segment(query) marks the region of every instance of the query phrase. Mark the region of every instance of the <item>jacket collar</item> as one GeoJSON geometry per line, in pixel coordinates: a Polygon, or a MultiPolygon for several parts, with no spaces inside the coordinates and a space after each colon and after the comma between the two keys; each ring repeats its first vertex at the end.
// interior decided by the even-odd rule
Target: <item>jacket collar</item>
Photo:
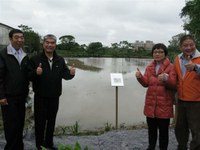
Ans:
{"type": "Polygon", "coordinates": [[[170,60],[166,57],[160,65],[160,67],[157,74],[156,73],[156,61],[153,60],[151,64],[150,65],[150,69],[153,75],[155,75],[155,76],[159,74],[164,73],[164,72],[166,68],[170,63],[170,60]]]}
{"type": "MultiPolygon", "coordinates": [[[[199,57],[200,57],[200,52],[196,49],[194,52],[194,56],[193,54],[192,59],[199,57]]],[[[183,52],[179,54],[178,57],[181,58],[183,56],[183,52]]]]}
{"type": "MultiPolygon", "coordinates": [[[[47,60],[48,62],[48,58],[45,54],[44,49],[43,52],[41,54],[41,58],[47,60]]],[[[56,52],[54,50],[53,55],[53,61],[57,60],[58,58],[58,56],[56,52]]]]}
{"type": "MultiPolygon", "coordinates": [[[[14,51],[16,51],[12,45],[10,43],[7,47],[7,54],[15,56],[13,52],[14,51]]],[[[22,59],[27,55],[23,50],[21,47],[20,51],[21,49],[21,55],[22,59]]]]}

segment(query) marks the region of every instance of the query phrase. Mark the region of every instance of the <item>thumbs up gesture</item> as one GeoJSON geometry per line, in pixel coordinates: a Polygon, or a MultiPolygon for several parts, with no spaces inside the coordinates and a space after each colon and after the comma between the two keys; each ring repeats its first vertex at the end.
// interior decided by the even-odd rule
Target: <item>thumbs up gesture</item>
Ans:
{"type": "Polygon", "coordinates": [[[71,75],[75,75],[75,64],[73,64],[70,69],[70,73],[71,75]]]}
{"type": "Polygon", "coordinates": [[[136,78],[141,78],[142,76],[141,72],[140,71],[138,67],[137,70],[135,74],[136,78]]]}
{"type": "Polygon", "coordinates": [[[5,97],[4,99],[0,99],[0,105],[4,106],[2,105],[8,105],[7,99],[5,97]]]}
{"type": "Polygon", "coordinates": [[[42,67],[42,63],[39,63],[38,68],[37,66],[36,73],[37,75],[41,75],[43,71],[42,67]]]}
{"type": "Polygon", "coordinates": [[[186,63],[185,66],[187,71],[190,72],[194,70],[196,64],[192,62],[190,57],[189,54],[186,58],[188,61],[187,65],[186,63]]]}

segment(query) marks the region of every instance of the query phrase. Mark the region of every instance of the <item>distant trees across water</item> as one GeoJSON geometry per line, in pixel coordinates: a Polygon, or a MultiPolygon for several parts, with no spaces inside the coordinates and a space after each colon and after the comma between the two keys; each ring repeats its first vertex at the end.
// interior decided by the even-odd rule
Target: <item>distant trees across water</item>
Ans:
{"type": "MultiPolygon", "coordinates": [[[[58,38],[57,51],[57,52],[64,57],[116,57],[137,58],[152,58],[151,50],[150,49],[146,49],[143,47],[139,47],[135,48],[133,44],[128,42],[129,41],[121,41],[118,43],[111,43],[111,46],[105,46],[100,42],[92,42],[88,45],[84,44],[80,45],[80,44],[76,42],[75,37],[71,35],[64,35],[58,38]]],[[[25,40],[25,51],[30,54],[36,54],[42,51],[42,38],[39,34],[32,30],[32,28],[22,24],[18,26],[24,32],[25,40]]],[[[168,46],[169,50],[169,58],[173,61],[174,57],[180,52],[178,49],[178,40],[180,39],[173,39],[169,41],[170,45],[168,46]]]]}

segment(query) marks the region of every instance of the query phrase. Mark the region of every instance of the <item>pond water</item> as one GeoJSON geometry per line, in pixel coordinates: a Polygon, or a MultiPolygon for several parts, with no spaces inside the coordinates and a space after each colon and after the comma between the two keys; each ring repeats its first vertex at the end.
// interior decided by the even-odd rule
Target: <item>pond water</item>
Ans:
{"type": "Polygon", "coordinates": [[[63,80],[63,87],[62,94],[60,98],[60,104],[57,119],[56,125],[70,126],[74,125],[77,120],[81,129],[94,129],[104,127],[106,123],[110,124],[115,127],[116,115],[116,87],[111,86],[111,80],[110,73],[122,73],[123,77],[124,85],[123,87],[118,87],[118,124],[119,126],[123,124],[126,126],[135,125],[145,122],[145,117],[143,114],[143,110],[146,88],[142,87],[137,81],[135,77],[135,71],[139,68],[143,74],[146,65],[152,60],[148,59],[122,58],[75,58],[81,61],[86,65],[97,67],[102,69],[98,71],[85,70],[76,68],[76,75],[74,79],[67,81],[63,80]]]}

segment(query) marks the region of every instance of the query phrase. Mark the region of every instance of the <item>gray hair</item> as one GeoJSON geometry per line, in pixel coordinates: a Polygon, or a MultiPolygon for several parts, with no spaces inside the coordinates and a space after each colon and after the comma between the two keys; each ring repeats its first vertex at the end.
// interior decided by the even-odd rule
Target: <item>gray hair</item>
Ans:
{"type": "Polygon", "coordinates": [[[49,39],[54,39],[56,43],[57,39],[56,36],[52,34],[48,34],[43,37],[43,41],[44,43],[47,39],[51,38],[49,39]]]}

